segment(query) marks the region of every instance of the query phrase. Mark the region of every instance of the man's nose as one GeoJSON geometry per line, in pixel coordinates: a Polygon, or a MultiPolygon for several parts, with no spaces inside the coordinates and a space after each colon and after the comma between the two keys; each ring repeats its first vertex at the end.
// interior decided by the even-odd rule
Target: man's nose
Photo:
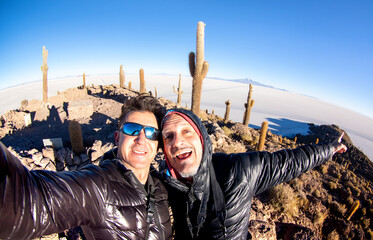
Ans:
{"type": "Polygon", "coordinates": [[[180,134],[175,134],[174,136],[173,143],[172,145],[176,147],[182,146],[184,144],[185,140],[180,134]]]}
{"type": "Polygon", "coordinates": [[[146,140],[145,130],[143,128],[137,136],[136,141],[136,142],[141,143],[145,142],[146,140]]]}

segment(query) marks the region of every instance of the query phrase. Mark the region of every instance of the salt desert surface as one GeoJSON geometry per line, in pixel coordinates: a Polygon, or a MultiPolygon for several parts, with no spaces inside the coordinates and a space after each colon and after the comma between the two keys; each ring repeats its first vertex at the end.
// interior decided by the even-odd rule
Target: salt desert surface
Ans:
{"type": "MultiPolygon", "coordinates": [[[[317,125],[326,124],[335,124],[348,133],[355,146],[359,148],[373,161],[373,119],[353,111],[306,96],[272,88],[253,85],[253,93],[252,98],[256,101],[252,109],[250,120],[250,127],[259,128],[263,121],[267,121],[272,132],[283,136],[293,136],[298,133],[307,134],[308,130],[308,123],[313,123],[317,125]]],[[[219,116],[223,117],[225,112],[225,100],[231,100],[230,120],[242,122],[244,111],[244,104],[247,100],[249,84],[231,81],[206,78],[203,83],[201,109],[215,112],[219,116]]],[[[42,82],[40,81],[0,90],[0,114],[4,114],[8,110],[19,108],[22,99],[42,99],[42,82]]],[[[154,92],[156,87],[158,97],[162,97],[176,102],[177,95],[173,91],[173,86],[178,87],[178,76],[158,75],[147,75],[145,72],[146,90],[154,92]]],[[[82,76],[57,79],[48,81],[48,95],[53,97],[57,92],[82,85],[82,76]]],[[[106,85],[119,83],[119,75],[102,75],[98,76],[86,76],[86,85],[106,85]]],[[[192,78],[182,76],[181,87],[182,93],[182,106],[190,106],[192,86],[192,78]]],[[[139,90],[139,75],[126,75],[125,86],[131,81],[133,89],[139,90]]]]}

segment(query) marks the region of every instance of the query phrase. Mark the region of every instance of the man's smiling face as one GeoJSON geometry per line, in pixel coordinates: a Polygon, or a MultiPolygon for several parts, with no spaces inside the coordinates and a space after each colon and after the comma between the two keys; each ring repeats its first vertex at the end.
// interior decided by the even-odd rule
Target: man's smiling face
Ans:
{"type": "Polygon", "coordinates": [[[164,150],[171,165],[179,172],[181,176],[185,178],[194,176],[197,172],[202,158],[202,144],[199,136],[193,128],[184,118],[177,114],[171,114],[164,122],[162,133],[164,145],[164,150]]]}
{"type": "MultiPolygon", "coordinates": [[[[118,146],[118,156],[122,161],[126,167],[132,170],[149,170],[150,165],[154,158],[157,152],[158,145],[158,141],[150,140],[145,137],[144,129],[142,129],[138,136],[129,136],[125,134],[120,131],[115,131],[115,139],[118,146]]],[[[136,123],[147,126],[158,128],[157,120],[155,116],[152,112],[144,111],[135,111],[130,113],[125,117],[125,122],[131,122],[136,123]]]]}

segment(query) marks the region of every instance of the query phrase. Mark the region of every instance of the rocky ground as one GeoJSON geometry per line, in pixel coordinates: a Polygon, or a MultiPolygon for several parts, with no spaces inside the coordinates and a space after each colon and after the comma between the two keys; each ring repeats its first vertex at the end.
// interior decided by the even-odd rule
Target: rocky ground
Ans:
{"type": "MultiPolygon", "coordinates": [[[[254,198],[251,213],[249,231],[255,239],[373,239],[373,208],[372,204],[373,194],[373,163],[354,145],[346,134],[342,142],[348,146],[347,153],[334,155],[333,159],[289,182],[275,187],[254,198]],[[357,211],[349,218],[354,207],[357,211]]],[[[114,85],[108,86],[91,86],[87,88],[76,88],[67,90],[49,98],[47,105],[38,100],[22,101],[20,108],[6,113],[0,117],[0,139],[22,162],[29,169],[45,169],[55,171],[70,171],[91,163],[97,164],[103,153],[113,148],[114,132],[117,127],[117,121],[123,101],[128,97],[138,95],[136,91],[114,85]],[[85,149],[84,153],[77,155],[72,151],[68,127],[71,120],[79,121],[82,130],[85,149]],[[51,146],[45,147],[42,139],[55,139],[61,138],[63,147],[58,149],[51,146]],[[31,119],[32,124],[26,124],[31,119]]],[[[203,110],[201,117],[210,135],[215,152],[233,153],[238,152],[255,151],[259,142],[260,129],[251,129],[241,124],[229,121],[225,123],[222,118],[203,110]]],[[[303,144],[330,141],[336,138],[342,130],[337,126],[320,126],[310,125],[310,135],[305,136],[299,135],[291,139],[268,132],[264,150],[270,152],[295,148],[303,144]]],[[[69,239],[85,238],[79,235],[78,228],[60,234],[60,238],[69,239]]],[[[160,97],[160,102],[167,108],[175,108],[176,104],[160,97]]],[[[59,239],[58,235],[54,234],[41,239],[59,239]]],[[[157,160],[162,160],[163,156],[160,152],[157,160]]]]}

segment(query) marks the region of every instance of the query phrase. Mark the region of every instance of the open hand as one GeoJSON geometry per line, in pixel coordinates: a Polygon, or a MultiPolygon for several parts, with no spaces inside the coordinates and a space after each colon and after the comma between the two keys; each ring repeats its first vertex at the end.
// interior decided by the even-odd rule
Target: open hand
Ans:
{"type": "Polygon", "coordinates": [[[342,132],[340,136],[332,142],[333,150],[333,155],[338,152],[339,153],[343,153],[347,151],[347,147],[343,144],[342,145],[341,141],[344,135],[344,132],[342,132]]]}

